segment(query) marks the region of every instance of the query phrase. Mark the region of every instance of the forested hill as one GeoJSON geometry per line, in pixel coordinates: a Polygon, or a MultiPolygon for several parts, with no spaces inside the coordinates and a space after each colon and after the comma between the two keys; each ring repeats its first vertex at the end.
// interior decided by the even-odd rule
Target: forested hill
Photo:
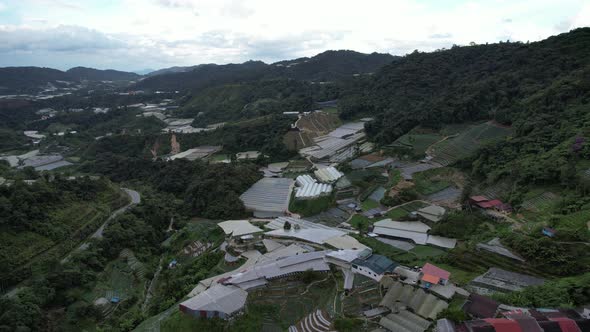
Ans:
{"type": "Polygon", "coordinates": [[[218,85],[274,78],[289,78],[301,80],[320,81],[329,81],[349,77],[355,74],[373,73],[385,65],[390,63],[397,58],[388,54],[365,54],[352,51],[327,51],[312,57],[278,62],[270,65],[260,61],[250,61],[240,64],[215,65],[213,64],[197,66],[188,71],[167,73],[146,78],[137,84],[137,88],[146,89],[173,90],[185,90],[196,91],[201,89],[218,85]]]}
{"type": "Polygon", "coordinates": [[[417,124],[436,126],[446,123],[486,119],[495,119],[502,123],[509,124],[521,118],[534,100],[542,94],[555,93],[557,89],[563,89],[565,94],[562,98],[572,99],[588,92],[588,76],[582,74],[590,68],[590,27],[559,35],[537,43],[505,43],[467,46],[429,53],[414,52],[385,67],[362,87],[356,87],[355,92],[340,102],[343,107],[343,117],[351,117],[362,113],[378,115],[380,120],[375,122],[370,131],[380,143],[389,143],[417,124]]]}
{"type": "Polygon", "coordinates": [[[75,67],[70,69],[66,72],[69,76],[79,80],[102,81],[104,80],[109,81],[125,81],[138,79],[140,75],[130,72],[119,71],[110,69],[104,70],[100,70],[92,68],[82,67],[75,67]]]}
{"type": "Polygon", "coordinates": [[[38,90],[39,87],[51,84],[59,84],[58,81],[67,82],[78,82],[83,80],[98,81],[108,80],[111,81],[125,80],[125,81],[139,78],[138,74],[112,70],[102,70],[80,67],[73,68],[65,72],[56,69],[37,67],[4,67],[0,69],[0,94],[31,92],[38,90]]]}
{"type": "MultiPolygon", "coordinates": [[[[505,43],[459,47],[431,53],[413,53],[385,67],[362,85],[347,93],[340,101],[342,116],[346,118],[368,115],[377,117],[368,127],[368,133],[377,143],[388,144],[417,125],[436,128],[444,124],[489,119],[514,126],[515,136],[479,154],[479,159],[474,163],[476,172],[493,178],[509,174],[523,181],[559,181],[571,160],[580,157],[572,154],[571,147],[575,140],[590,136],[590,28],[582,28],[534,43],[505,43]]],[[[588,146],[575,153],[588,153],[588,146]]]]}

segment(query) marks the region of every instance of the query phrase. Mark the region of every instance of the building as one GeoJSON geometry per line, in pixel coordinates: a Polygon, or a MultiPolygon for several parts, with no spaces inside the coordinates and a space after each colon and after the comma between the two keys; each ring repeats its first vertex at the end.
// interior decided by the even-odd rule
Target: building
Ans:
{"type": "Polygon", "coordinates": [[[393,270],[399,265],[384,256],[375,254],[371,254],[370,256],[366,257],[359,257],[352,261],[352,272],[363,275],[372,279],[378,282],[381,280],[384,275],[393,273],[393,270]]]}
{"type": "Polygon", "coordinates": [[[328,195],[332,192],[332,185],[323,183],[317,183],[317,181],[309,175],[301,175],[296,178],[296,183],[298,187],[296,190],[295,198],[300,199],[312,199],[328,195]]]}
{"type": "Polygon", "coordinates": [[[429,226],[421,222],[415,222],[409,221],[405,222],[393,221],[390,219],[385,219],[374,223],[374,228],[372,232],[376,234],[398,238],[407,239],[413,241],[414,243],[423,245],[427,244],[428,236],[427,232],[431,229],[429,226]]]}
{"type": "Polygon", "coordinates": [[[451,273],[447,271],[433,265],[429,263],[426,263],[421,270],[420,276],[420,280],[422,284],[423,284],[425,288],[429,288],[433,285],[445,285],[448,283],[451,273]]]}
{"type": "Polygon", "coordinates": [[[240,196],[247,210],[252,211],[255,217],[264,218],[270,218],[284,216],[288,210],[291,194],[294,184],[294,180],[287,178],[262,178],[240,196]]]}
{"type": "Polygon", "coordinates": [[[203,159],[207,158],[213,154],[217,152],[221,151],[222,147],[220,146],[201,146],[199,147],[193,148],[168,157],[167,161],[168,160],[182,159],[186,159],[191,161],[199,159],[203,159]]]}
{"type": "Polygon", "coordinates": [[[417,210],[417,215],[423,218],[424,220],[434,222],[438,222],[443,219],[444,215],[445,215],[446,211],[443,207],[435,205],[431,205],[417,210]]]}
{"type": "Polygon", "coordinates": [[[240,161],[247,160],[254,160],[260,157],[261,155],[262,154],[258,151],[246,151],[244,152],[240,152],[236,154],[236,159],[240,161]]]}
{"type": "Polygon", "coordinates": [[[247,220],[230,220],[222,222],[217,225],[222,228],[226,236],[233,238],[247,236],[245,235],[250,235],[263,232],[263,230],[258,227],[253,225],[247,220]]]}
{"type": "Polygon", "coordinates": [[[491,318],[496,317],[497,311],[498,311],[499,303],[488,297],[483,296],[475,293],[471,293],[466,301],[463,306],[463,311],[471,317],[476,318],[491,318]]]}
{"type": "Polygon", "coordinates": [[[340,172],[334,167],[324,167],[326,168],[321,168],[315,171],[314,173],[318,180],[323,183],[331,183],[335,182],[344,175],[344,174],[340,172]]]}
{"type": "Polygon", "coordinates": [[[197,317],[204,318],[212,318],[217,317],[223,319],[227,319],[237,314],[244,308],[248,294],[245,290],[235,286],[229,286],[218,284],[215,285],[201,293],[179,304],[179,308],[181,312],[197,317]]]}
{"type": "Polygon", "coordinates": [[[508,271],[497,268],[490,268],[487,272],[477,277],[468,284],[474,291],[483,295],[495,292],[506,292],[519,291],[526,287],[531,286],[542,285],[545,280],[541,278],[508,271]]]}

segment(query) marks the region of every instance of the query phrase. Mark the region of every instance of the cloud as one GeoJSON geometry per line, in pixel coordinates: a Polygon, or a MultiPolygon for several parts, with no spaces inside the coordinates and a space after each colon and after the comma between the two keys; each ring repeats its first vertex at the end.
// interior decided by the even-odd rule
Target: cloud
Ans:
{"type": "Polygon", "coordinates": [[[0,51],[25,52],[45,51],[62,52],[72,52],[79,51],[84,52],[95,51],[101,49],[112,49],[125,47],[125,43],[95,30],[77,26],[59,26],[55,28],[42,30],[26,28],[14,29],[4,27],[0,27],[0,51]]]}
{"type": "Polygon", "coordinates": [[[453,35],[450,33],[437,33],[427,36],[431,39],[447,39],[452,38],[453,35]]]}

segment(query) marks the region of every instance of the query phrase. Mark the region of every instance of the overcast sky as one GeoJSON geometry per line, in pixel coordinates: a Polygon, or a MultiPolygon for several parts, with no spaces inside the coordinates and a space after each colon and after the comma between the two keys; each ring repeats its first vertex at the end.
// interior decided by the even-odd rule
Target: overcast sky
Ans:
{"type": "Polygon", "coordinates": [[[458,44],[496,42],[501,40],[534,41],[579,27],[590,26],[590,0],[487,0],[475,1],[453,0],[410,1],[406,0],[302,0],[292,1],[270,0],[0,0],[0,66],[42,66],[64,69],[76,66],[83,66],[134,71],[150,68],[156,69],[177,65],[183,66],[204,63],[242,62],[252,59],[268,62],[314,55],[328,49],[349,49],[367,53],[374,52],[386,52],[396,55],[404,55],[414,50],[429,51],[458,44]]]}

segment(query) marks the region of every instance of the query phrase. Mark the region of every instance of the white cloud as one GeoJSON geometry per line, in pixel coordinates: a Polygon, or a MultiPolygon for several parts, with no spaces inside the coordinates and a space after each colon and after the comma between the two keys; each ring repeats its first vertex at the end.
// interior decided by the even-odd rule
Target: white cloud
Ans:
{"type": "MultiPolygon", "coordinates": [[[[583,0],[514,0],[468,1],[447,5],[441,3],[404,0],[303,0],[287,3],[283,1],[269,0],[124,0],[109,6],[98,0],[79,1],[59,0],[60,7],[78,11],[77,15],[66,15],[48,5],[49,0],[23,0],[22,15],[35,19],[22,18],[20,25],[5,26],[0,32],[0,44],[8,37],[8,42],[0,48],[6,52],[10,49],[31,52],[89,52],[94,48],[116,50],[128,64],[138,68],[205,63],[241,62],[250,59],[270,61],[312,55],[327,49],[352,49],[364,52],[389,52],[402,55],[414,50],[429,51],[458,44],[495,42],[506,39],[528,41],[538,40],[573,28],[590,25],[590,6],[583,0]],[[12,37],[1,36],[10,30],[12,37]],[[64,31],[63,26],[69,26],[70,30],[64,31]]],[[[112,64],[115,59],[104,59],[112,64]]],[[[0,65],[10,65],[4,61],[0,65]]]]}

